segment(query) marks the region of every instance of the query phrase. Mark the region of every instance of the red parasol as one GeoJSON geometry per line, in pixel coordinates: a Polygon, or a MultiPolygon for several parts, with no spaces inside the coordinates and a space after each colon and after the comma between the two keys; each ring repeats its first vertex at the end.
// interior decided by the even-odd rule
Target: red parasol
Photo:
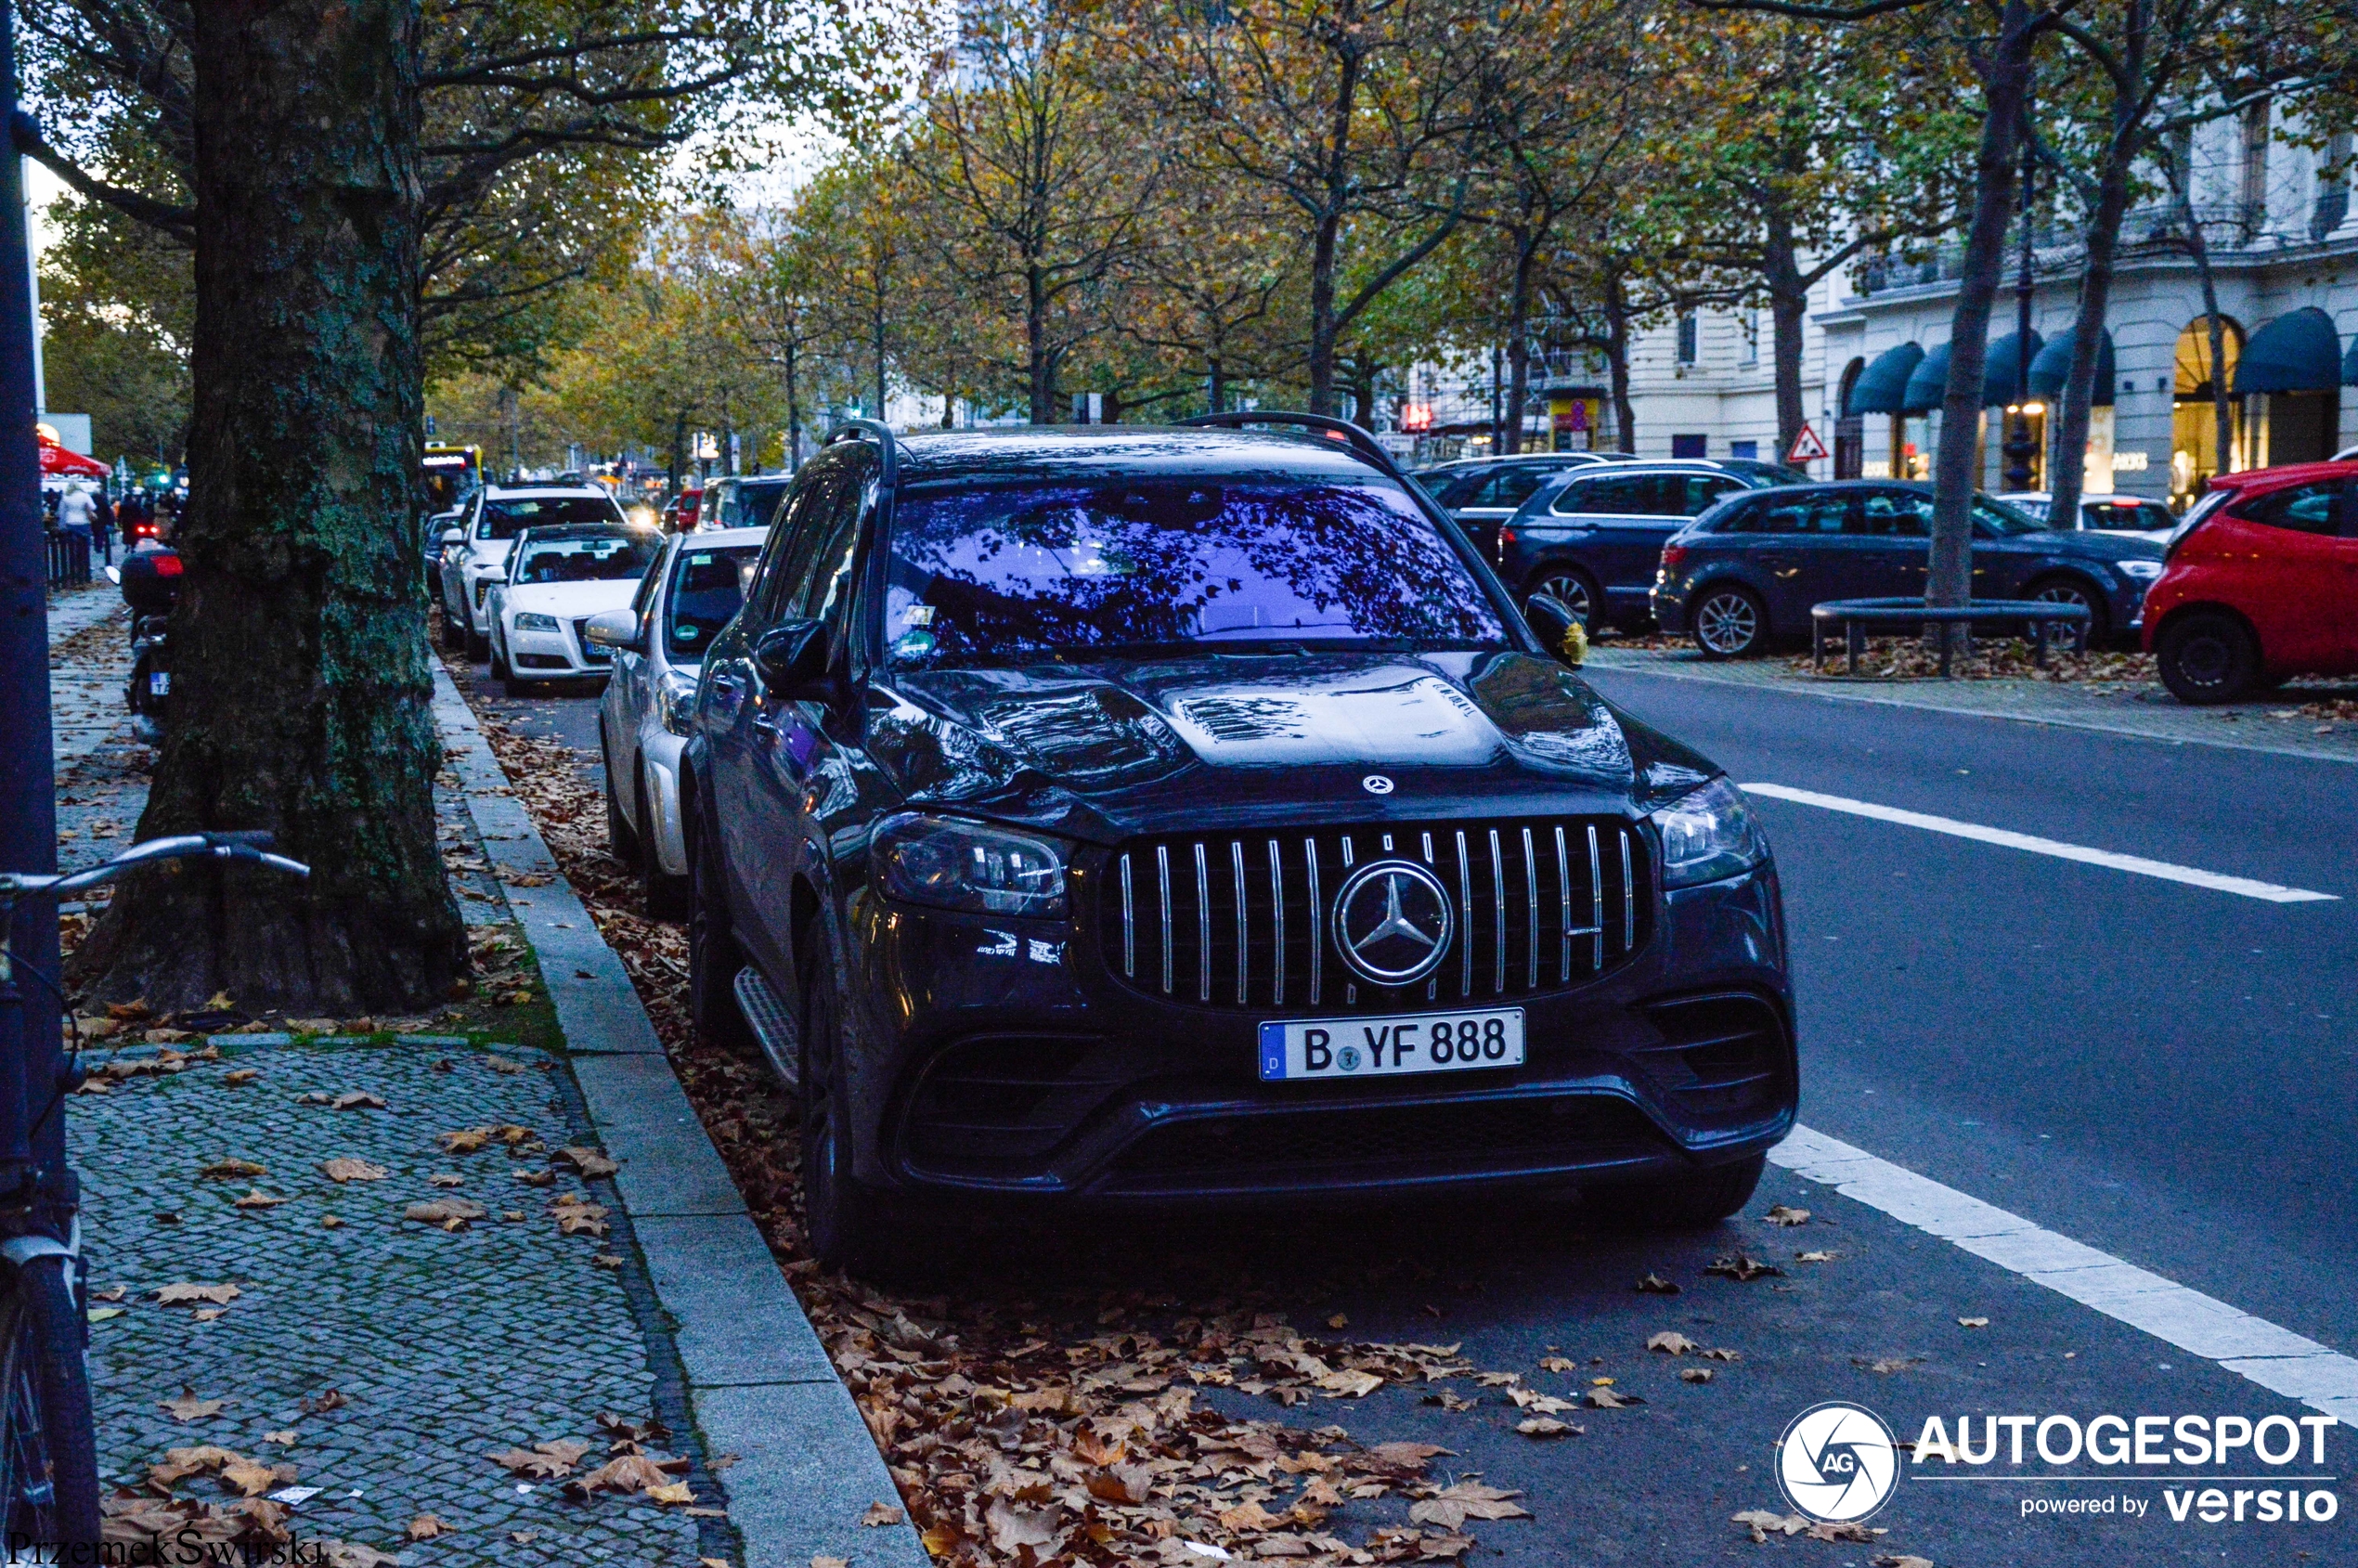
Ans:
{"type": "Polygon", "coordinates": [[[44,475],[104,478],[110,473],[107,465],[63,447],[45,427],[36,426],[41,471],[44,475]]]}

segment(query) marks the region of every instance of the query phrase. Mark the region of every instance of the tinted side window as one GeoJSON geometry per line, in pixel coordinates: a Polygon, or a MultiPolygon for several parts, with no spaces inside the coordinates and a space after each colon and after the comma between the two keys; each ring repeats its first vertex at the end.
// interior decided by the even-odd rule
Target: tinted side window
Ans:
{"type": "Polygon", "coordinates": [[[826,515],[839,469],[834,465],[812,465],[782,507],[764,554],[758,579],[750,599],[759,623],[771,624],[790,614],[794,590],[808,564],[817,531],[814,523],[826,515]]]}
{"type": "Polygon", "coordinates": [[[1566,486],[1550,509],[1557,514],[1646,514],[1653,509],[1648,504],[1653,481],[1647,475],[1615,475],[1579,480],[1566,486]]]}
{"type": "Polygon", "coordinates": [[[1750,531],[1781,535],[1831,536],[1842,533],[1850,509],[1847,496],[1837,493],[1798,497],[1769,501],[1764,507],[1756,526],[1750,531]]]}
{"type": "Polygon", "coordinates": [[[1852,531],[1873,537],[1929,538],[1930,499],[1908,492],[1870,492],[1861,499],[1861,506],[1854,517],[1852,531]]]}
{"type": "Polygon", "coordinates": [[[840,634],[851,596],[851,570],[867,487],[865,469],[849,466],[830,490],[830,509],[823,518],[816,518],[810,532],[814,543],[804,585],[795,593],[793,613],[798,617],[825,619],[833,632],[840,634]]]}
{"type": "Polygon", "coordinates": [[[1472,504],[1499,508],[1517,508],[1551,475],[1548,470],[1529,465],[1519,465],[1502,469],[1482,491],[1482,499],[1472,504]]]}
{"type": "Polygon", "coordinates": [[[660,564],[670,559],[667,546],[657,552],[658,568],[646,571],[629,605],[633,613],[643,617],[664,574],[660,564]]]}
{"type": "Polygon", "coordinates": [[[1740,481],[1730,477],[1709,475],[1691,475],[1674,479],[1672,483],[1678,492],[1675,514],[1689,517],[1697,516],[1730,492],[1744,487],[1740,481]]]}
{"type": "Polygon", "coordinates": [[[2339,532],[2336,502],[2339,483],[2328,481],[2294,487],[2261,497],[2244,509],[2244,517],[2265,525],[2316,535],[2333,536],[2339,532]]]}
{"type": "Polygon", "coordinates": [[[1456,508],[1474,504],[1471,499],[1483,486],[1489,475],[1489,470],[1477,469],[1471,471],[1457,471],[1435,478],[1436,499],[1445,508],[1456,508]]]}

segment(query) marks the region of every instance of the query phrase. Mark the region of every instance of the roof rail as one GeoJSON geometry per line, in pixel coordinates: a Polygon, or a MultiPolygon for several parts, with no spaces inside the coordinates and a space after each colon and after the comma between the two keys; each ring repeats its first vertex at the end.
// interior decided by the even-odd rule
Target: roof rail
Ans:
{"type": "Polygon", "coordinates": [[[879,421],[863,418],[853,418],[843,421],[828,433],[822,445],[830,446],[845,439],[872,438],[879,445],[881,459],[880,483],[888,495],[898,484],[898,443],[889,426],[879,421]]]}
{"type": "Polygon", "coordinates": [[[1370,460],[1388,475],[1406,482],[1408,477],[1370,433],[1354,422],[1334,417],[1286,410],[1239,409],[1198,415],[1178,421],[1179,425],[1241,429],[1253,424],[1292,425],[1344,438],[1360,455],[1370,460]]]}

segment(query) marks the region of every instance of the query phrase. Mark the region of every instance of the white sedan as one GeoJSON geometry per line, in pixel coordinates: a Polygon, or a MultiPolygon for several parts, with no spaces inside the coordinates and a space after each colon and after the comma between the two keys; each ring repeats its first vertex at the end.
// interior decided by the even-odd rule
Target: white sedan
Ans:
{"type": "Polygon", "coordinates": [[[542,680],[605,677],[612,667],[609,651],[584,640],[581,624],[598,612],[628,607],[661,543],[658,535],[627,526],[592,524],[528,528],[517,535],[504,573],[489,589],[485,606],[490,639],[490,670],[512,697],[528,694],[542,680]]]}
{"type": "Polygon", "coordinates": [[[446,647],[464,648],[470,657],[482,657],[487,652],[492,627],[487,603],[492,590],[505,576],[513,541],[525,528],[573,524],[625,524],[624,515],[610,495],[596,486],[493,486],[474,491],[456,529],[464,537],[444,551],[440,571],[446,647]]]}
{"type": "Polygon", "coordinates": [[[686,714],[695,692],[705,648],[735,616],[768,531],[765,526],[693,532],[670,538],[642,592],[628,609],[591,617],[585,629],[592,644],[612,650],[613,674],[602,700],[599,727],[604,764],[609,838],[615,856],[641,869],[649,913],[664,918],[686,914],[689,872],[681,829],[679,784],[680,761],[686,741],[686,714]]]}

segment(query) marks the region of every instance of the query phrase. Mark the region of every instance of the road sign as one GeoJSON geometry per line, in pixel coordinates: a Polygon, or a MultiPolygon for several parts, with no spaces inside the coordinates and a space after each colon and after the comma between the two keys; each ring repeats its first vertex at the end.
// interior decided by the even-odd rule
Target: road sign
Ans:
{"type": "Polygon", "coordinates": [[[1809,424],[1804,423],[1787,455],[1788,463],[1804,463],[1826,458],[1829,454],[1809,424]]]}

